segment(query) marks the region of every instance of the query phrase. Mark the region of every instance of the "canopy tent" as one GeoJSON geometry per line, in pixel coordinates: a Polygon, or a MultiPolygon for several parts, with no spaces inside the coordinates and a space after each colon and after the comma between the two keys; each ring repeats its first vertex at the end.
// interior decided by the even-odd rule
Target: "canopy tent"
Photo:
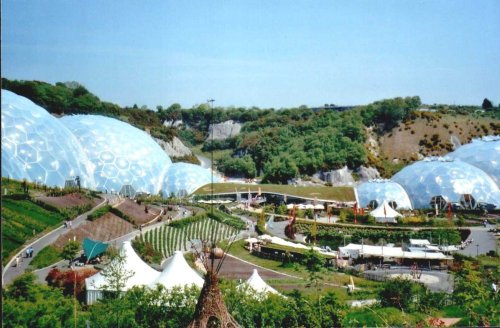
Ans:
{"type": "Polygon", "coordinates": [[[125,291],[135,286],[147,286],[161,274],[152,268],[139,257],[133,249],[130,241],[125,241],[120,250],[120,258],[114,258],[109,265],[102,271],[90,277],[85,279],[85,283],[87,292],[87,304],[91,304],[102,297],[102,292],[109,289],[109,282],[107,277],[102,272],[110,268],[120,266],[124,272],[129,273],[130,277],[125,282],[122,291],[125,291]],[[119,264],[120,259],[123,258],[123,263],[119,264]]]}
{"type": "Polygon", "coordinates": [[[106,251],[109,245],[103,242],[98,241],[90,239],[91,238],[85,238],[82,243],[83,250],[87,260],[90,260],[100,255],[106,251]]]}
{"type": "Polygon", "coordinates": [[[323,210],[325,209],[324,205],[320,204],[316,204],[315,206],[314,204],[314,209],[317,210],[323,210]]]}
{"type": "Polygon", "coordinates": [[[343,257],[357,258],[361,256],[368,257],[402,258],[411,259],[447,260],[453,258],[447,256],[440,252],[428,252],[416,250],[414,251],[405,251],[402,247],[379,246],[353,244],[351,243],[346,246],[339,248],[340,255],[343,257]]]}
{"type": "Polygon", "coordinates": [[[164,269],[158,277],[149,285],[154,288],[158,284],[162,284],[165,288],[170,289],[174,287],[181,287],[195,285],[201,289],[204,283],[204,279],[200,277],[197,272],[190,267],[186,261],[181,251],[175,251],[173,256],[168,259],[164,269]]]}
{"type": "Polygon", "coordinates": [[[370,214],[371,215],[376,218],[376,222],[383,223],[385,222],[390,223],[396,223],[396,219],[397,217],[401,217],[403,216],[396,211],[388,204],[386,200],[384,200],[382,204],[378,206],[375,210],[371,211],[370,214]]]}
{"type": "Polygon", "coordinates": [[[274,294],[278,294],[280,293],[270,286],[262,279],[258,273],[257,269],[253,269],[253,272],[249,279],[237,287],[239,288],[243,288],[247,286],[251,289],[259,294],[265,294],[270,293],[274,294]]]}

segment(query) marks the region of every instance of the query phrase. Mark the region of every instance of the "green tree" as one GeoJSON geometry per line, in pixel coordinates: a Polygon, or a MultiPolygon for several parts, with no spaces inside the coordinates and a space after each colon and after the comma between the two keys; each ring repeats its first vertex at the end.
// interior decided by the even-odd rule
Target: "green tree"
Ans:
{"type": "Polygon", "coordinates": [[[270,162],[265,165],[264,174],[263,183],[271,183],[286,184],[288,180],[297,177],[299,172],[297,166],[291,157],[285,154],[281,154],[280,156],[276,157],[270,162]]]}
{"type": "Polygon", "coordinates": [[[416,284],[408,279],[397,278],[385,281],[379,293],[379,297],[382,306],[396,307],[403,311],[404,310],[415,310],[417,303],[414,302],[414,298],[417,297],[417,298],[425,292],[423,285],[416,284]]]}
{"type": "Polygon", "coordinates": [[[120,296],[125,287],[128,280],[133,276],[134,272],[126,269],[125,264],[126,259],[124,255],[109,247],[107,252],[109,256],[110,260],[106,267],[100,273],[106,278],[106,284],[102,286],[102,289],[107,291],[108,296],[112,298],[116,298],[120,296]]]}
{"type": "Polygon", "coordinates": [[[69,241],[63,248],[62,252],[61,253],[62,258],[68,260],[69,262],[68,266],[70,266],[73,260],[76,256],[80,248],[80,246],[78,242],[74,241],[69,241]]]}
{"type": "Polygon", "coordinates": [[[304,257],[303,262],[309,274],[309,283],[317,285],[320,278],[319,274],[323,269],[325,264],[325,260],[320,254],[311,247],[308,251],[304,253],[304,257]]]}
{"type": "Polygon", "coordinates": [[[484,98],[482,105],[482,109],[486,110],[490,110],[493,109],[493,105],[491,101],[487,98],[484,98]]]}

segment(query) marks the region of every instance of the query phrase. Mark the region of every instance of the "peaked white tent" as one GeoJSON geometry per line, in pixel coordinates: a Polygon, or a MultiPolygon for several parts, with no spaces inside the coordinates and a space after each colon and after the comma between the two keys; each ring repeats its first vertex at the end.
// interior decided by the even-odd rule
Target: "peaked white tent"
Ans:
{"type": "Polygon", "coordinates": [[[161,284],[168,289],[178,286],[179,287],[189,286],[193,284],[201,289],[204,283],[204,279],[199,276],[188,264],[184,258],[182,251],[175,251],[173,256],[167,260],[165,267],[161,274],[150,284],[150,287],[156,287],[157,284],[161,284]]]}
{"type": "Polygon", "coordinates": [[[238,286],[238,288],[243,288],[247,286],[259,294],[265,294],[270,293],[274,294],[278,294],[280,293],[270,286],[262,279],[258,273],[257,269],[253,269],[253,272],[249,279],[245,282],[238,286]]]}
{"type": "Polygon", "coordinates": [[[397,217],[401,217],[403,216],[396,211],[384,200],[382,204],[378,206],[375,210],[371,211],[370,214],[371,215],[376,218],[376,222],[383,223],[387,222],[388,223],[396,223],[396,219],[397,217]]]}
{"type": "MultiPolygon", "coordinates": [[[[152,268],[139,257],[133,249],[130,240],[123,243],[120,254],[124,259],[123,268],[124,272],[130,273],[131,277],[127,279],[124,287],[123,288],[123,292],[135,286],[140,286],[142,285],[147,286],[161,274],[152,268]]],[[[102,297],[102,293],[106,288],[108,284],[107,278],[103,275],[102,271],[90,277],[85,279],[87,304],[91,304],[102,297]]],[[[112,261],[118,261],[117,259],[112,261]]]]}

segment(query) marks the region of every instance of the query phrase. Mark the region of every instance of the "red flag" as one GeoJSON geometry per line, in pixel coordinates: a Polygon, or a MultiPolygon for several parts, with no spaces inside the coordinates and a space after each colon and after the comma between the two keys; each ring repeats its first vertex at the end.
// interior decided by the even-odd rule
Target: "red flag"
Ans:
{"type": "Polygon", "coordinates": [[[451,224],[451,203],[448,203],[448,223],[451,224]]]}

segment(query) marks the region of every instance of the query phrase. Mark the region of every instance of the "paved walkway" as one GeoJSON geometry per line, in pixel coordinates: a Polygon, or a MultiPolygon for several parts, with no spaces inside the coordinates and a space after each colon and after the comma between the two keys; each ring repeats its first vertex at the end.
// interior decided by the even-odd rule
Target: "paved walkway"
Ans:
{"type": "MultiPolygon", "coordinates": [[[[2,285],[8,284],[17,276],[25,272],[34,257],[30,258],[25,258],[24,255],[28,247],[32,246],[35,255],[45,247],[53,243],[62,235],[66,233],[69,230],[62,225],[29,244],[25,245],[25,247],[12,258],[3,269],[2,274],[2,285]],[[16,266],[15,260],[20,254],[23,259],[19,262],[19,266],[16,266]]],[[[101,196],[105,199],[91,210],[80,215],[72,221],[72,228],[76,228],[85,222],[88,215],[95,209],[105,205],[108,200],[110,204],[115,204],[119,199],[117,195],[111,194],[104,194],[101,196]]]]}
{"type": "Polygon", "coordinates": [[[490,251],[497,251],[497,242],[496,238],[494,234],[487,231],[495,226],[493,225],[489,225],[486,227],[470,227],[471,233],[468,239],[472,239],[472,242],[464,249],[459,251],[459,253],[469,256],[475,256],[483,254],[486,254],[490,251]]]}

